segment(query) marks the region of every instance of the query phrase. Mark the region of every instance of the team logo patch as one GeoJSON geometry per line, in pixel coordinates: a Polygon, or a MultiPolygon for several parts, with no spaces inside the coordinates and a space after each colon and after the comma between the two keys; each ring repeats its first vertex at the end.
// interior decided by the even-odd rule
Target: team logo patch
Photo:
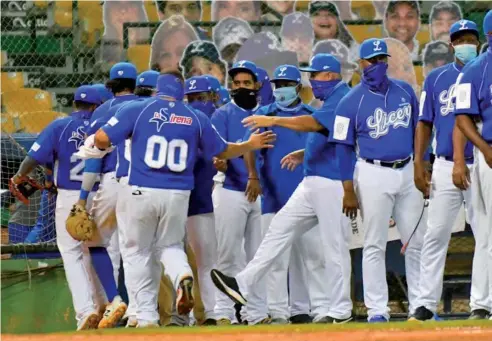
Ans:
{"type": "Polygon", "coordinates": [[[369,132],[370,138],[376,139],[389,133],[389,128],[392,127],[395,129],[400,127],[404,128],[408,128],[410,124],[412,110],[411,105],[405,105],[400,107],[396,110],[388,113],[381,108],[377,108],[372,116],[369,116],[366,121],[368,128],[373,130],[369,132]]]}
{"type": "Polygon", "coordinates": [[[454,111],[454,107],[455,107],[453,99],[454,99],[456,86],[455,84],[452,84],[448,90],[443,90],[439,95],[439,101],[441,104],[440,112],[442,116],[446,116],[450,113],[454,111]]]}
{"type": "Polygon", "coordinates": [[[177,115],[174,113],[169,114],[167,108],[161,108],[159,112],[154,112],[153,117],[148,122],[156,123],[156,127],[158,132],[162,129],[163,125],[169,123],[169,124],[190,125],[193,123],[193,119],[190,117],[177,115]]]}
{"type": "Polygon", "coordinates": [[[77,151],[84,143],[84,142],[86,134],[84,131],[84,127],[83,126],[79,126],[76,130],[77,131],[72,131],[71,137],[68,140],[69,143],[72,142],[75,144],[77,151]]]}

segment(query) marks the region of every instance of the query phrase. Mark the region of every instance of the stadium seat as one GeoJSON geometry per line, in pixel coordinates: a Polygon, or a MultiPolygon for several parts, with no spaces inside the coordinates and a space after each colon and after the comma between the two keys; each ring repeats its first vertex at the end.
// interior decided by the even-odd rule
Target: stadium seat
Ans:
{"type": "Polygon", "coordinates": [[[24,87],[25,82],[24,75],[22,72],[2,72],[1,75],[1,91],[3,92],[16,90],[24,87]]]}
{"type": "Polygon", "coordinates": [[[127,51],[127,59],[135,65],[139,73],[149,69],[150,53],[151,49],[151,45],[135,45],[129,47],[127,51]]]}
{"type": "Polygon", "coordinates": [[[367,20],[373,20],[376,14],[372,1],[364,1],[358,0],[360,1],[352,1],[351,4],[351,8],[353,13],[359,16],[360,19],[367,20]]]}
{"type": "Polygon", "coordinates": [[[52,95],[48,92],[40,89],[30,88],[24,88],[13,91],[10,91],[2,93],[2,104],[3,110],[9,113],[18,113],[31,112],[50,111],[52,108],[52,95]]]}
{"type": "MultiPolygon", "coordinates": [[[[56,8],[65,9],[63,10],[72,12],[72,1],[58,0],[56,0],[51,2],[54,3],[54,4],[56,8]]],[[[78,1],[78,5],[79,4],[85,1],[78,1]]]]}
{"type": "Polygon", "coordinates": [[[7,52],[5,51],[1,51],[0,56],[0,66],[5,66],[3,65],[7,64],[7,52]]]}
{"type": "Polygon", "coordinates": [[[377,37],[378,38],[383,37],[383,32],[382,25],[365,25],[362,24],[358,25],[347,25],[348,30],[349,30],[353,37],[358,43],[362,43],[364,40],[377,37]]]}
{"type": "Polygon", "coordinates": [[[423,71],[423,67],[420,65],[415,65],[414,68],[416,76],[417,82],[417,84],[421,87],[422,87],[424,79],[423,71]]]}
{"type": "Polygon", "coordinates": [[[63,28],[67,29],[72,28],[72,10],[66,10],[66,9],[55,6],[54,13],[54,23],[57,28],[63,28]]]}
{"type": "Polygon", "coordinates": [[[159,20],[157,9],[157,7],[154,0],[144,0],[144,4],[148,19],[149,22],[158,22],[159,20]]]}
{"type": "Polygon", "coordinates": [[[419,31],[417,32],[416,39],[418,40],[421,47],[425,46],[429,41],[430,39],[429,25],[425,24],[422,24],[419,31]]]}
{"type": "Polygon", "coordinates": [[[81,23],[82,33],[83,31],[82,40],[87,46],[91,47],[95,46],[99,39],[102,35],[104,30],[102,7],[98,1],[78,1],[78,11],[79,19],[81,23]]]}
{"type": "Polygon", "coordinates": [[[20,132],[23,128],[20,121],[19,116],[20,115],[7,113],[2,113],[1,116],[1,130],[3,133],[12,134],[18,132],[20,132]]]}
{"type": "Polygon", "coordinates": [[[19,118],[20,124],[23,128],[23,132],[34,134],[40,133],[44,128],[54,120],[66,116],[66,114],[60,112],[50,111],[44,111],[42,112],[29,112],[22,114],[19,118]]]}
{"type": "Polygon", "coordinates": [[[49,3],[48,4],[48,0],[35,0],[33,1],[35,6],[39,8],[43,9],[47,8],[49,3]]]}

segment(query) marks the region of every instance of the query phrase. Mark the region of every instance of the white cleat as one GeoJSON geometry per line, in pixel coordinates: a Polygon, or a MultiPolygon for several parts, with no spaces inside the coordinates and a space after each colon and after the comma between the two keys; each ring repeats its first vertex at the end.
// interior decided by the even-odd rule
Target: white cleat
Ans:
{"type": "Polygon", "coordinates": [[[119,295],[117,295],[110,304],[107,305],[106,310],[103,317],[99,323],[98,328],[104,329],[105,328],[112,328],[116,327],[118,323],[124,315],[127,309],[127,305],[123,301],[119,295]]]}

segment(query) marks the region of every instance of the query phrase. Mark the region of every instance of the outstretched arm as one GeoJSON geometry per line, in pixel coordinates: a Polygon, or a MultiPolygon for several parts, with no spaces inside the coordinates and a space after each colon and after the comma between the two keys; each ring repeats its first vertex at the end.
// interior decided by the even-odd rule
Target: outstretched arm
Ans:
{"type": "Polygon", "coordinates": [[[305,115],[294,117],[263,116],[261,115],[255,115],[245,118],[242,122],[245,127],[249,127],[251,129],[255,129],[263,127],[268,127],[277,126],[286,128],[297,131],[306,132],[315,132],[326,129],[311,115],[305,115]]]}

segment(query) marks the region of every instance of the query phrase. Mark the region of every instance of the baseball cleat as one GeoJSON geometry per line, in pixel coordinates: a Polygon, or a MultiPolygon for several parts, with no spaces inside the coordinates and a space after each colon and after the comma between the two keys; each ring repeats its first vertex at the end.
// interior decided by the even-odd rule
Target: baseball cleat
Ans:
{"type": "Polygon", "coordinates": [[[77,331],[96,329],[98,328],[98,324],[100,320],[100,316],[96,311],[85,316],[80,322],[78,326],[77,331]]]}
{"type": "Polygon", "coordinates": [[[333,317],[333,322],[331,323],[336,324],[343,324],[353,321],[354,318],[352,314],[350,317],[342,319],[334,318],[333,317]]]}
{"type": "Polygon", "coordinates": [[[246,300],[241,293],[239,289],[239,285],[234,277],[230,277],[225,275],[218,270],[212,268],[211,273],[212,280],[216,287],[225,294],[238,305],[246,305],[246,300]]]}
{"type": "Polygon", "coordinates": [[[388,322],[388,320],[385,316],[381,315],[376,315],[371,317],[370,317],[368,321],[370,323],[383,323],[388,322]]]}
{"type": "Polygon", "coordinates": [[[190,276],[185,277],[180,281],[178,290],[177,291],[177,296],[176,303],[177,311],[179,315],[188,315],[194,306],[193,287],[193,278],[190,276]]]}
{"type": "Polygon", "coordinates": [[[414,315],[413,313],[413,318],[418,321],[422,321],[433,320],[434,318],[434,313],[425,307],[423,306],[421,306],[416,309],[414,315]]]}
{"type": "Polygon", "coordinates": [[[487,310],[483,309],[475,309],[474,311],[473,309],[468,319],[471,320],[484,320],[489,318],[489,313],[487,310]]]}
{"type": "Polygon", "coordinates": [[[225,318],[221,318],[216,321],[216,325],[221,326],[232,325],[231,320],[225,318]]]}
{"type": "Polygon", "coordinates": [[[125,328],[136,328],[138,324],[138,320],[137,320],[136,316],[129,316],[126,324],[125,328]]]}
{"type": "Polygon", "coordinates": [[[99,323],[98,328],[102,329],[107,328],[112,328],[116,327],[118,323],[124,315],[127,309],[127,306],[125,302],[124,303],[122,299],[118,294],[113,300],[110,304],[107,305],[106,310],[102,318],[99,323]]]}
{"type": "Polygon", "coordinates": [[[289,324],[289,321],[287,319],[281,318],[272,318],[270,324],[275,325],[285,325],[289,324]]]}
{"type": "Polygon", "coordinates": [[[209,318],[205,320],[201,325],[202,326],[215,326],[217,325],[217,321],[214,319],[209,318]]]}
{"type": "Polygon", "coordinates": [[[312,318],[310,315],[306,314],[299,314],[290,317],[290,322],[293,324],[308,324],[312,322],[312,318]]]}

